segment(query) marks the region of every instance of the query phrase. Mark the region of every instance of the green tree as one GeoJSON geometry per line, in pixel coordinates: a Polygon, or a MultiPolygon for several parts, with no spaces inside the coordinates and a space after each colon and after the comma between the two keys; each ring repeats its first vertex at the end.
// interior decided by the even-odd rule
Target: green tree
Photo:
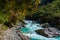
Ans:
{"type": "Polygon", "coordinates": [[[39,12],[40,17],[41,15],[40,19],[43,20],[47,20],[44,22],[47,22],[51,19],[55,17],[60,17],[60,0],[54,0],[54,1],[46,5],[40,7],[38,12],[39,12]],[[41,19],[41,17],[42,17],[42,18],[41,19]]]}
{"type": "Polygon", "coordinates": [[[12,23],[15,24],[17,20],[23,20],[24,19],[26,15],[30,13],[31,14],[37,11],[38,9],[38,5],[40,4],[40,0],[0,0],[0,9],[1,7],[0,11],[1,9],[0,13],[1,17],[0,15],[1,18],[0,18],[3,22],[5,24],[7,24],[7,25],[12,23]],[[2,15],[3,15],[3,16],[2,17],[2,15]],[[8,23],[6,23],[6,22],[7,22],[8,23]]]}

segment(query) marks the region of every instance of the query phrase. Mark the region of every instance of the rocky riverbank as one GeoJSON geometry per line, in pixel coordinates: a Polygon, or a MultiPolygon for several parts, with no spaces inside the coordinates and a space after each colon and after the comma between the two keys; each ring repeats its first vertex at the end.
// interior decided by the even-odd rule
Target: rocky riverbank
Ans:
{"type": "Polygon", "coordinates": [[[41,30],[36,30],[36,33],[44,36],[47,37],[52,38],[50,37],[55,37],[60,36],[60,31],[59,30],[55,28],[50,27],[48,28],[44,28],[44,30],[39,29],[41,30]]]}
{"type": "Polygon", "coordinates": [[[51,37],[55,37],[60,36],[60,30],[56,29],[58,28],[51,27],[48,25],[46,24],[41,27],[45,28],[43,29],[36,30],[36,33],[40,35],[44,35],[43,36],[51,38],[51,37]]]}
{"type": "Polygon", "coordinates": [[[18,25],[14,25],[16,26],[12,28],[5,31],[5,33],[4,31],[0,37],[0,40],[30,40],[27,36],[23,35],[23,33],[19,30],[22,26],[20,22],[18,25]]]}

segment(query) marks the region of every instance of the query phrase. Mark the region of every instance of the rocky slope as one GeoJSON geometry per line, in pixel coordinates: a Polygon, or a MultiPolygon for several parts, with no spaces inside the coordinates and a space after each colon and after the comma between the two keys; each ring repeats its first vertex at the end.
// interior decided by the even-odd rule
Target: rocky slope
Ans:
{"type": "Polygon", "coordinates": [[[29,38],[24,35],[23,34],[19,29],[22,27],[20,22],[18,25],[14,25],[16,26],[12,28],[7,30],[4,32],[3,33],[0,37],[0,40],[29,40],[29,38]]]}

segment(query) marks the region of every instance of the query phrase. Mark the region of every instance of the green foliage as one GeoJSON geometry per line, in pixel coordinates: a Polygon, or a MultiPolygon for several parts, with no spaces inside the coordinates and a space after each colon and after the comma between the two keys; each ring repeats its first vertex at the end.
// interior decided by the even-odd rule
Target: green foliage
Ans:
{"type": "Polygon", "coordinates": [[[49,5],[46,5],[39,7],[38,13],[40,14],[38,14],[40,18],[39,17],[40,20],[39,21],[43,20],[44,22],[44,19],[46,23],[47,22],[51,19],[55,17],[60,17],[60,0],[54,0],[53,2],[48,4],[49,5]]]}
{"type": "Polygon", "coordinates": [[[45,14],[51,14],[53,16],[60,16],[60,0],[56,0],[51,3],[45,6],[40,7],[39,11],[40,9],[40,13],[41,12],[45,14]]]}
{"type": "Polygon", "coordinates": [[[0,23],[2,23],[8,20],[9,15],[8,14],[1,11],[0,12],[0,23]]]}
{"type": "MultiPolygon", "coordinates": [[[[30,13],[32,14],[33,13],[37,11],[38,9],[38,5],[40,4],[40,0],[0,0],[0,23],[4,23],[8,22],[10,24],[15,24],[18,20],[22,20],[25,19],[25,16],[30,13]],[[30,9],[30,10],[29,11],[29,9],[30,9]]],[[[7,23],[6,25],[8,25],[7,23]]]]}
{"type": "Polygon", "coordinates": [[[7,22],[11,24],[15,24],[16,22],[20,20],[24,20],[26,17],[30,18],[31,16],[31,19],[39,21],[43,20],[44,22],[44,19],[46,23],[47,22],[54,17],[59,16],[60,16],[60,0],[53,0],[53,2],[49,3],[49,4],[41,6],[38,4],[40,4],[40,0],[1,0],[0,3],[0,23],[4,23],[7,22]]]}
{"type": "Polygon", "coordinates": [[[46,5],[40,6],[39,5],[39,9],[37,13],[36,12],[32,14],[33,13],[28,14],[27,19],[29,19],[30,17],[30,19],[39,21],[46,22],[51,21],[49,20],[55,17],[60,17],[60,0],[52,0],[54,1],[46,5]]]}

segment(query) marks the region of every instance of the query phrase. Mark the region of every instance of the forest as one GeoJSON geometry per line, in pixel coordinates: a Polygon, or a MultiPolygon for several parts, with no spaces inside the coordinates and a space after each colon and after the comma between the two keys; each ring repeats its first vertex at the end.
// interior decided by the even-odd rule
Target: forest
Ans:
{"type": "Polygon", "coordinates": [[[44,23],[48,23],[53,26],[55,27],[58,26],[56,27],[60,29],[59,25],[60,27],[60,0],[0,0],[0,24],[2,24],[8,26],[10,28],[14,25],[19,21],[19,22],[25,20],[34,20],[38,22],[44,23]]]}

